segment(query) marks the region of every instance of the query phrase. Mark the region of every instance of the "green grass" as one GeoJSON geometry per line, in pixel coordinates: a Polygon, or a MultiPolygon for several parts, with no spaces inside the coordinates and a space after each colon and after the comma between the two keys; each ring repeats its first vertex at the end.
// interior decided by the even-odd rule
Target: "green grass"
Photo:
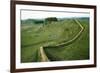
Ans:
{"type": "MultiPolygon", "coordinates": [[[[21,24],[21,62],[40,62],[41,60],[40,56],[39,51],[40,46],[54,46],[58,44],[65,43],[70,40],[74,38],[78,33],[81,29],[79,25],[72,19],[63,19],[63,20],[55,22],[48,23],[47,25],[44,25],[44,23],[36,24],[34,23],[21,24]]],[[[83,19],[81,18],[76,19],[81,23],[84,28],[84,30],[80,36],[79,35],[78,39],[71,43],[67,45],[65,45],[62,47],[48,48],[44,48],[44,50],[46,54],[50,61],[54,61],[71,60],[82,60],[89,59],[89,20],[86,18],[83,19]]]]}

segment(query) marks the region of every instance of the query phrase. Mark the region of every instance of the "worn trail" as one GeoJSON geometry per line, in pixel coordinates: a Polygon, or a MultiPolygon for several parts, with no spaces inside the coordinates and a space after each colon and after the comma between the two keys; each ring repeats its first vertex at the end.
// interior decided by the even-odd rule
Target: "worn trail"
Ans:
{"type": "MultiPolygon", "coordinates": [[[[59,44],[58,44],[54,46],[47,46],[44,48],[52,47],[50,48],[54,47],[58,47],[66,45],[74,42],[82,33],[84,29],[84,28],[80,22],[76,19],[73,20],[79,25],[81,29],[77,35],[72,39],[66,42],[59,44]]],[[[40,54],[41,62],[45,62],[50,61],[45,52],[43,46],[42,47],[41,46],[39,50],[40,54]]]]}
{"type": "Polygon", "coordinates": [[[46,62],[49,61],[49,60],[45,52],[44,51],[43,47],[40,47],[40,57],[42,62],[46,62]]]}

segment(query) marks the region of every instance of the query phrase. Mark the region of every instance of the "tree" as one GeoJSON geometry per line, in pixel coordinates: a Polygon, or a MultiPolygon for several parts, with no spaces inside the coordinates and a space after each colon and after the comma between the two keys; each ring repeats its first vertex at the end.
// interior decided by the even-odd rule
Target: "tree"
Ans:
{"type": "Polygon", "coordinates": [[[46,23],[44,24],[48,24],[49,23],[58,21],[59,20],[55,17],[50,17],[46,18],[44,22],[46,23]]]}

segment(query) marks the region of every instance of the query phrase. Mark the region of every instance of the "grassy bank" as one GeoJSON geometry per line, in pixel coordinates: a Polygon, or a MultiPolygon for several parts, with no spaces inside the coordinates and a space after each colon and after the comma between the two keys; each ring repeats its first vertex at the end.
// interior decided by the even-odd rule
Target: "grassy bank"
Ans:
{"type": "MultiPolygon", "coordinates": [[[[43,22],[36,24],[38,23],[27,22],[27,24],[25,24],[25,22],[21,24],[21,62],[39,62],[41,61],[41,57],[39,55],[39,50],[41,46],[54,46],[58,44],[65,43],[74,38],[81,30],[80,26],[71,18],[69,19],[64,19],[54,22],[49,23],[45,25],[43,22]]],[[[89,59],[89,20],[86,18],[77,18],[77,20],[81,23],[84,28],[84,30],[80,36],[79,35],[78,39],[71,43],[67,45],[61,46],[63,47],[48,48],[44,48],[44,50],[46,54],[50,61],[54,61],[69,60],[80,60],[89,59]]]]}

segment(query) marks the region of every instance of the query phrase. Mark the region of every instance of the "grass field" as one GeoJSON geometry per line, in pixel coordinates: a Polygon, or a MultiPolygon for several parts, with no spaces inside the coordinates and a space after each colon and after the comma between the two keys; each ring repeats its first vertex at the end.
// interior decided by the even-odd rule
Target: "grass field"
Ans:
{"type": "Polygon", "coordinates": [[[43,20],[31,20],[33,19],[23,20],[21,22],[21,62],[25,63],[26,62],[42,62],[43,60],[42,54],[43,56],[43,53],[46,59],[45,61],[48,61],[49,58],[49,61],[56,61],[73,60],[84,60],[89,59],[89,18],[78,18],[72,19],[74,18],[65,18],[54,22],[52,22],[45,24],[43,20]],[[77,20],[81,25],[84,29],[81,33],[77,38],[75,38],[77,36],[82,29],[79,25],[75,20],[77,20]],[[40,50],[40,47],[44,47],[43,50],[40,50]],[[68,44],[65,44],[69,41],[72,41],[68,44]],[[64,43],[64,45],[60,46],[59,45],[61,44],[64,43]],[[54,46],[52,47],[47,47],[49,46],[54,46]],[[74,38],[76,39],[74,40],[72,39],[74,38]],[[57,47],[55,46],[58,45],[57,47]]]}

